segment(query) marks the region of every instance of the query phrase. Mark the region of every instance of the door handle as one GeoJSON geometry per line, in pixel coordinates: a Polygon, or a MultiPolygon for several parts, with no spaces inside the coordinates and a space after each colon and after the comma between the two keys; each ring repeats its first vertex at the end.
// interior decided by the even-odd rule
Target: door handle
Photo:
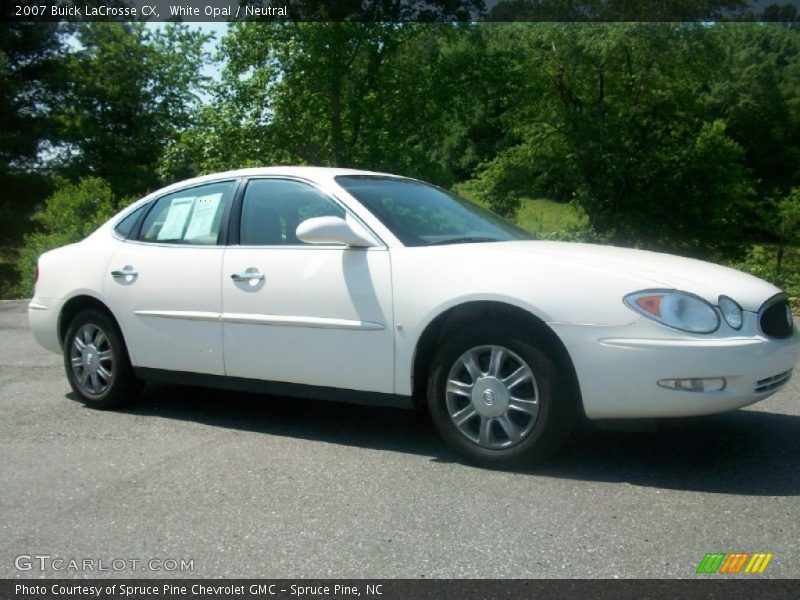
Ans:
{"type": "Polygon", "coordinates": [[[117,279],[126,278],[134,278],[138,276],[138,272],[130,265],[127,265],[120,270],[113,270],[111,273],[112,277],[117,279]]]}
{"type": "Polygon", "coordinates": [[[244,282],[261,281],[265,279],[265,275],[261,273],[256,269],[252,268],[244,271],[231,274],[231,279],[235,282],[244,282]]]}

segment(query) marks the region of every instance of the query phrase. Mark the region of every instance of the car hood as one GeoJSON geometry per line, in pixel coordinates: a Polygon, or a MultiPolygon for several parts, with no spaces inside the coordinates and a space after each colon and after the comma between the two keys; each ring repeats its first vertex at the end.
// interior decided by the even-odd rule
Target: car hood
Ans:
{"type": "Polygon", "coordinates": [[[778,288],[758,278],[730,268],[698,260],[661,253],[609,246],[563,242],[535,241],[519,241],[496,244],[481,244],[481,246],[491,246],[506,252],[524,254],[530,259],[560,262],[575,267],[584,266],[588,268],[605,270],[612,273],[622,273],[649,281],[654,288],[677,289],[693,293],[716,305],[720,295],[727,295],[740,304],[744,310],[757,311],[766,300],[780,292],[778,288]]]}

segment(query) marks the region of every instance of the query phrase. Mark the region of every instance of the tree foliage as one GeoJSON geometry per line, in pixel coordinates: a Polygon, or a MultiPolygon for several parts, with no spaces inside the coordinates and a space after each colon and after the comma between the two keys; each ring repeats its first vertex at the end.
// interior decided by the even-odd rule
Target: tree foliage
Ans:
{"type": "Polygon", "coordinates": [[[75,41],[79,47],[69,53],[64,65],[66,85],[63,103],[55,114],[60,142],[58,161],[55,165],[62,174],[74,180],[85,175],[98,176],[108,181],[115,193],[120,195],[139,194],[154,189],[159,183],[157,167],[165,148],[177,140],[181,131],[192,125],[203,82],[201,70],[205,58],[203,47],[205,36],[184,26],[171,24],[155,30],[138,23],[83,23],[78,26],[75,41]]]}
{"type": "MultiPolygon", "coordinates": [[[[30,58],[18,58],[15,72],[5,54],[0,54],[2,119],[0,155],[9,164],[42,163],[74,183],[86,176],[102,176],[116,197],[142,194],[166,183],[203,173],[256,165],[309,164],[383,170],[468,189],[499,212],[514,218],[522,198],[541,197],[580,206],[589,223],[569,235],[723,260],[739,260],[753,244],[779,249],[797,244],[789,215],[800,181],[800,31],[792,25],[760,23],[473,23],[467,16],[481,4],[475,0],[431,0],[417,4],[431,22],[399,22],[398,3],[363,3],[346,1],[341,11],[361,11],[362,21],[342,21],[336,7],[301,1],[292,8],[318,21],[232,23],[212,59],[204,54],[204,35],[178,24],[161,27],[112,23],[80,24],[69,42],[43,24],[29,42],[30,58]],[[206,86],[202,70],[212,62],[220,75],[214,86],[206,86]],[[16,71],[48,65],[29,85],[16,71]],[[50,148],[41,161],[43,140],[50,148]]],[[[595,11],[598,19],[614,20],[615,11],[637,10],[631,2],[512,1],[495,4],[490,16],[502,19],[503,11],[530,11],[551,16],[578,9],[595,11]]],[[[739,0],[677,3],[671,9],[714,11],[743,8],[739,0]]]]}
{"type": "MultiPolygon", "coordinates": [[[[752,194],[742,148],[727,135],[725,122],[708,109],[704,96],[714,77],[714,59],[719,55],[702,25],[617,24],[605,26],[572,25],[524,26],[520,42],[526,45],[522,68],[539,76],[531,77],[520,94],[521,101],[507,112],[504,119],[520,140],[480,168],[478,175],[490,199],[500,204],[516,194],[535,192],[577,201],[585,209],[595,230],[614,241],[662,247],[694,254],[735,252],[741,241],[741,218],[746,214],[752,194]]],[[[501,42],[510,33],[501,28],[492,32],[501,42]]]]}
{"type": "MultiPolygon", "coordinates": [[[[31,206],[40,200],[50,189],[48,181],[38,173],[36,159],[47,140],[53,133],[49,115],[53,105],[59,80],[58,66],[62,51],[62,30],[57,24],[18,23],[8,19],[0,23],[0,219],[3,223],[0,244],[18,241],[31,206]]],[[[0,9],[4,14],[13,8],[10,4],[0,9]]]]}
{"type": "Polygon", "coordinates": [[[521,197],[536,195],[577,203],[586,211],[596,235],[611,241],[670,250],[698,256],[739,257],[746,242],[771,237],[771,199],[783,195],[798,179],[800,89],[797,32],[780,26],[759,24],[651,23],[571,24],[291,23],[268,24],[236,23],[222,41],[218,58],[225,65],[212,104],[201,114],[199,126],[186,131],[161,163],[162,176],[169,178],[234,166],[291,163],[357,167],[403,173],[447,185],[466,180],[500,213],[514,217],[521,197]]]}
{"type": "Polygon", "coordinates": [[[19,286],[16,291],[17,295],[27,298],[32,292],[32,276],[38,257],[43,253],[54,248],[78,241],[84,238],[113,215],[121,207],[107,182],[97,177],[85,177],[75,184],[62,180],[53,194],[47,198],[42,209],[34,215],[34,219],[39,227],[37,231],[27,234],[17,265],[19,276],[19,286]]]}
{"type": "MultiPolygon", "coordinates": [[[[201,115],[202,126],[186,133],[180,144],[170,149],[163,168],[164,175],[210,171],[221,166],[292,163],[360,167],[398,171],[448,184],[467,177],[475,163],[451,167],[453,147],[462,142],[460,135],[467,130],[479,131],[482,113],[505,83],[489,72],[482,36],[473,26],[447,23],[331,23],[236,23],[222,41],[219,58],[225,64],[213,104],[201,115]],[[487,77],[475,77],[477,68],[487,77]]],[[[491,141],[474,143],[491,146],[491,141]]]]}

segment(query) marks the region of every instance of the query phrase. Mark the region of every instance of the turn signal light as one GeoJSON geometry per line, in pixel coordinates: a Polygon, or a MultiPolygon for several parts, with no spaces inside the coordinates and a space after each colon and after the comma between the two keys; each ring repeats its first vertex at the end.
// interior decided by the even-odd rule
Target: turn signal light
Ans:
{"type": "Polygon", "coordinates": [[[642,296],[635,299],[635,304],[647,312],[657,317],[661,317],[661,302],[663,298],[663,295],[653,295],[649,296],[642,296]]]}
{"type": "Polygon", "coordinates": [[[715,392],[725,390],[726,382],[724,378],[690,378],[688,379],[662,379],[656,383],[661,387],[678,391],[699,392],[715,392]]]}

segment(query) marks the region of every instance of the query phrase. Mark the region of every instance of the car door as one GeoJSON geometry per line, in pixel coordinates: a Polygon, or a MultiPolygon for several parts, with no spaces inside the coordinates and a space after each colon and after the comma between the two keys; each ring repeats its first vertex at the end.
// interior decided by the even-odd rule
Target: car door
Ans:
{"type": "Polygon", "coordinates": [[[230,238],[238,237],[238,245],[228,245],[224,256],[222,290],[225,369],[228,376],[375,392],[392,393],[394,385],[394,348],[391,297],[390,257],[386,247],[351,248],[340,245],[310,245],[299,241],[295,235],[296,226],[305,219],[322,216],[334,216],[355,220],[340,204],[307,182],[281,177],[253,178],[247,183],[234,214],[240,223],[230,238]]]}
{"type": "Polygon", "coordinates": [[[110,306],[120,322],[132,363],[136,367],[224,375],[221,315],[221,279],[224,242],[220,237],[238,181],[231,180],[198,185],[172,192],[155,200],[142,220],[133,230],[130,238],[120,245],[111,260],[104,290],[110,306]]]}

